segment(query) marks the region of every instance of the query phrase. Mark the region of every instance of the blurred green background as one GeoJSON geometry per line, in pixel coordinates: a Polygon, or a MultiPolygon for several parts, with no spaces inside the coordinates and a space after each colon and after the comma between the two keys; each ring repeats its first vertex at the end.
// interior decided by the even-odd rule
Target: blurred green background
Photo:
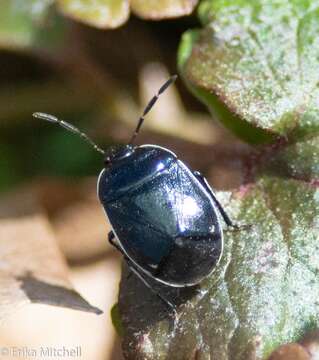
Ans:
{"type": "MultiPolygon", "coordinates": [[[[163,70],[170,74],[176,73],[176,52],[181,34],[187,29],[197,25],[196,16],[159,22],[144,21],[132,15],[124,26],[114,30],[99,30],[73,21],[59,15],[55,9],[49,8],[35,16],[27,11],[27,1],[23,9],[23,3],[5,1],[6,5],[0,16],[0,165],[1,169],[0,184],[0,191],[4,192],[40,176],[61,176],[74,178],[97,174],[102,165],[100,156],[78,137],[74,136],[58,127],[32,118],[32,113],[36,111],[49,112],[71,122],[86,132],[104,148],[113,143],[124,142],[128,139],[135,126],[138,116],[145,102],[141,95],[145,81],[152,81],[141,77],[146,65],[155,62],[160,63],[163,70]]],[[[202,106],[188,94],[181,81],[177,81],[179,92],[188,111],[205,110],[202,106]]],[[[169,129],[172,119],[163,118],[163,127],[166,127],[168,136],[180,138],[184,137],[182,128],[169,129]]],[[[159,80],[165,81],[165,74],[158,73],[156,87],[159,80]]],[[[156,124],[151,131],[158,133],[156,124]]],[[[145,99],[151,95],[147,93],[145,99]]]]}

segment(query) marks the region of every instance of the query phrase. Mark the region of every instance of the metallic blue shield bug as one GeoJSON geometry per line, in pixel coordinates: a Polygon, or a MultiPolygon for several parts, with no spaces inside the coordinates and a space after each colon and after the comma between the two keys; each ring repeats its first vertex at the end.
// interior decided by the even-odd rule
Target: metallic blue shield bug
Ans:
{"type": "Polygon", "coordinates": [[[165,284],[176,287],[183,287],[197,284],[213,270],[221,255],[223,242],[222,232],[215,204],[206,188],[184,163],[179,160],[172,152],[159,146],[149,145],[135,147],[133,152],[127,157],[102,170],[98,182],[98,195],[113,229],[114,235],[121,249],[138,270],[165,284]]]}
{"type": "Polygon", "coordinates": [[[54,116],[42,113],[34,113],[33,116],[59,125],[71,132],[80,136],[104,156],[104,167],[98,179],[98,196],[103,206],[112,228],[108,236],[110,243],[122,253],[130,269],[139,279],[176,312],[175,306],[152,287],[148,280],[150,278],[172,287],[186,287],[198,284],[213,271],[222,255],[223,247],[223,235],[219,213],[229,227],[238,228],[227,215],[205,178],[198,172],[194,172],[171,151],[162,147],[154,145],[134,146],[134,141],[143,123],[145,115],[149,112],[160,96],[177,77],[173,76],[161,87],[156,95],[150,100],[138,122],[136,129],[128,145],[114,146],[105,151],[93,142],[87,135],[71,124],[54,116]]]}

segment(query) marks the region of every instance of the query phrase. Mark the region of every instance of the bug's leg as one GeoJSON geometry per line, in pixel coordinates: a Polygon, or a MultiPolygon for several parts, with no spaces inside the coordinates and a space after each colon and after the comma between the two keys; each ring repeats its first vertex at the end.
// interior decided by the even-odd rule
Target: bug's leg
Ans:
{"type": "MultiPolygon", "coordinates": [[[[131,277],[133,273],[134,272],[130,271],[129,272],[127,275],[126,279],[129,280],[131,277]]],[[[130,269],[129,268],[129,270],[130,270],[130,269]]]]}
{"type": "MultiPolygon", "coordinates": [[[[108,240],[110,244],[114,247],[125,257],[126,257],[123,252],[119,244],[117,243],[115,235],[113,231],[111,230],[108,234],[108,240]]],[[[132,273],[132,271],[130,271],[127,276],[127,280],[128,279],[131,277],[132,273]]]]}
{"type": "Polygon", "coordinates": [[[120,248],[121,247],[117,244],[115,235],[113,231],[111,230],[108,234],[108,239],[109,243],[113,246],[119,251],[121,251],[120,248]]]}
{"type": "Polygon", "coordinates": [[[130,269],[139,279],[139,280],[143,282],[146,287],[150,289],[153,293],[154,294],[171,310],[173,311],[175,316],[177,317],[178,315],[176,308],[176,307],[173,303],[168,300],[151,286],[147,281],[139,272],[134,266],[130,260],[126,257],[127,264],[130,269]]]}
{"type": "Polygon", "coordinates": [[[252,226],[250,225],[239,225],[233,222],[226,212],[221,204],[217,198],[214,192],[206,179],[200,172],[196,171],[195,170],[194,174],[202,184],[209,193],[211,196],[218,209],[224,220],[227,226],[228,226],[234,229],[234,230],[238,230],[248,228],[252,226]]]}
{"type": "Polygon", "coordinates": [[[234,227],[238,227],[238,225],[234,224],[228,215],[225,211],[220,203],[217,198],[211,187],[206,179],[200,172],[196,171],[195,170],[194,174],[200,181],[207,191],[208,191],[217,207],[223,218],[227,226],[234,227]]]}
{"type": "Polygon", "coordinates": [[[123,256],[126,261],[131,273],[134,273],[139,279],[139,280],[143,282],[145,286],[149,288],[154,294],[164,302],[166,306],[174,312],[175,316],[178,316],[177,311],[175,305],[174,305],[168,300],[164,297],[150,285],[138,271],[134,266],[132,262],[126,255],[119,244],[116,242],[116,238],[113,231],[110,231],[108,235],[108,239],[111,245],[115,247],[117,250],[121,252],[123,256]]]}

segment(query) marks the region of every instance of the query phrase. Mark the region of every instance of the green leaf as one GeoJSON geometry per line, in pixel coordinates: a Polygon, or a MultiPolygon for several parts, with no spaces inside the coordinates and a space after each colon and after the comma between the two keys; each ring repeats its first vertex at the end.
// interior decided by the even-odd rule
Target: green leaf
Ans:
{"type": "Polygon", "coordinates": [[[157,20],[165,18],[171,18],[188,15],[192,12],[198,1],[199,0],[131,0],[131,4],[132,10],[135,14],[143,18],[149,19],[153,19],[157,20]]]}
{"type": "Polygon", "coordinates": [[[194,9],[199,0],[162,0],[158,1],[138,0],[96,0],[4,0],[1,2],[0,25],[0,46],[12,48],[24,48],[34,44],[36,39],[43,37],[45,38],[52,25],[51,23],[49,27],[46,21],[49,10],[56,5],[64,15],[89,25],[99,28],[115,28],[121,26],[128,20],[130,13],[130,4],[134,13],[143,18],[156,20],[184,16],[190,14],[194,9]]]}
{"type": "Polygon", "coordinates": [[[317,187],[298,181],[265,176],[256,183],[232,193],[220,193],[219,196],[231,216],[242,223],[253,224],[252,229],[238,232],[226,232],[224,253],[220,264],[214,273],[197,288],[178,292],[157,286],[161,293],[178,303],[182,303],[179,309],[180,317],[174,332],[172,325],[172,320],[167,314],[165,306],[150,292],[145,296],[146,288],[133,276],[128,280],[123,276],[121,289],[120,306],[124,326],[127,331],[124,341],[124,351],[132,358],[155,359],[191,359],[189,358],[228,360],[264,359],[280,344],[298,340],[308,330],[318,326],[319,312],[319,259],[317,255],[319,248],[318,236],[319,224],[319,195],[317,187]]]}
{"type": "Polygon", "coordinates": [[[54,0],[1,0],[0,23],[0,47],[12,49],[27,49],[31,48],[53,51],[61,44],[65,28],[62,19],[51,14],[51,6],[54,0]]]}
{"type": "Polygon", "coordinates": [[[318,105],[319,87],[319,39],[317,35],[319,30],[319,2],[302,0],[269,1],[261,0],[254,1],[242,0],[233,1],[223,0],[207,0],[200,3],[199,16],[204,26],[202,30],[186,34],[182,40],[179,53],[179,66],[183,75],[190,87],[199,98],[203,100],[224,124],[244,140],[253,143],[271,142],[278,136],[296,139],[319,130],[319,124],[317,120],[319,113],[318,105]]]}
{"type": "Polygon", "coordinates": [[[135,14],[143,18],[150,19],[159,19],[177,17],[187,15],[191,13],[199,0],[151,0],[133,0],[130,2],[126,0],[57,0],[60,8],[64,14],[78,20],[90,25],[101,28],[114,28],[119,26],[126,22],[129,16],[130,6],[135,14]]]}
{"type": "Polygon", "coordinates": [[[318,136],[308,136],[297,142],[289,144],[279,149],[273,153],[265,164],[259,171],[265,171],[274,175],[295,178],[304,181],[308,181],[316,184],[319,179],[319,140],[318,136]]]}
{"type": "Polygon", "coordinates": [[[114,28],[121,25],[127,21],[129,14],[129,0],[57,0],[61,11],[66,15],[90,25],[101,28],[114,28]]]}

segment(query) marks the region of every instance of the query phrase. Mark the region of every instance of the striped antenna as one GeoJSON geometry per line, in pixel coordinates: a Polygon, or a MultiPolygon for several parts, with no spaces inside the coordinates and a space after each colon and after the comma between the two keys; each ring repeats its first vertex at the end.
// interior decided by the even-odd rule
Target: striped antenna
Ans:
{"type": "Polygon", "coordinates": [[[139,119],[137,126],[134,133],[133,134],[129,143],[129,145],[132,145],[136,138],[144,121],[145,117],[155,104],[162,93],[173,83],[174,83],[177,78],[177,75],[174,75],[169,79],[161,86],[156,95],[154,95],[145,108],[142,115],[139,119]]]}
{"type": "Polygon", "coordinates": [[[95,150],[104,155],[105,151],[98,146],[95,142],[84,133],[82,132],[77,128],[73,125],[63,120],[61,120],[56,117],[52,115],[40,112],[37,112],[32,115],[35,118],[45,120],[49,122],[54,123],[59,125],[65,129],[81,137],[82,138],[92,146],[95,150]]]}

